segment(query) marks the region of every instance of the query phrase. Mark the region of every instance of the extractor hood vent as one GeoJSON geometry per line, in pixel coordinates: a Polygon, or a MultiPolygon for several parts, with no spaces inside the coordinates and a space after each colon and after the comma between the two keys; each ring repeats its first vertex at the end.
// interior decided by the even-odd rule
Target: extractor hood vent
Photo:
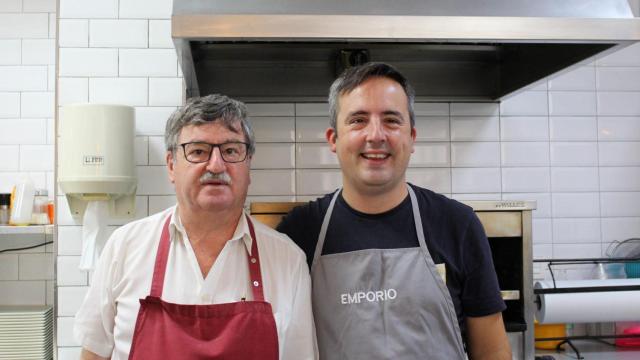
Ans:
{"type": "Polygon", "coordinates": [[[369,61],[390,62],[406,75],[414,86],[418,100],[458,101],[496,101],[513,94],[524,87],[564,71],[581,62],[640,40],[640,20],[633,17],[626,0],[562,0],[515,1],[413,0],[390,1],[378,0],[337,1],[286,0],[216,1],[174,0],[172,32],[187,85],[188,96],[222,93],[247,101],[325,101],[330,84],[345,67],[369,61]]]}

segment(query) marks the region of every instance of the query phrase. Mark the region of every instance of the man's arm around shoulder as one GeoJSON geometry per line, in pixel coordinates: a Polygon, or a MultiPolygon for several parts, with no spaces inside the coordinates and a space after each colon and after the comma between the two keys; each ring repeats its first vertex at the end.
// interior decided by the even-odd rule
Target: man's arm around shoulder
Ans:
{"type": "Polygon", "coordinates": [[[501,312],[486,316],[476,317],[467,317],[466,319],[469,356],[471,360],[512,360],[512,355],[510,345],[505,330],[501,312]]]}

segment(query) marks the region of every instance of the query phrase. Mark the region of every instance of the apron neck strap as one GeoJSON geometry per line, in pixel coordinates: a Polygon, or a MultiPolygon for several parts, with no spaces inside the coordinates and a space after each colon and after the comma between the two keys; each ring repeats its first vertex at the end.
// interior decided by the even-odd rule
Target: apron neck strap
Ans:
{"type": "Polygon", "coordinates": [[[416,195],[414,191],[411,186],[407,184],[408,191],[411,201],[415,227],[420,247],[427,253],[429,253],[427,246],[422,223],[421,218],[420,211],[416,195]]]}
{"type": "MultiPolygon", "coordinates": [[[[163,227],[157,254],[156,256],[152,281],[150,296],[154,297],[161,298],[163,291],[164,281],[169,252],[170,238],[169,227],[171,218],[171,214],[166,220],[163,227]]],[[[253,224],[248,215],[246,217],[252,241],[251,250],[251,254],[247,252],[252,292],[255,301],[264,301],[264,297],[260,266],[259,255],[255,233],[253,224]]]]}
{"type": "Polygon", "coordinates": [[[154,268],[150,296],[154,297],[161,298],[163,290],[164,281],[167,263],[169,248],[170,237],[169,230],[169,226],[171,219],[171,215],[169,215],[164,224],[161,235],[160,242],[157,253],[154,268]]]}
{"type": "Polygon", "coordinates": [[[250,275],[251,285],[253,296],[254,301],[264,301],[263,285],[262,280],[260,266],[260,261],[256,238],[253,224],[249,216],[246,216],[247,222],[249,228],[252,241],[251,250],[251,255],[247,252],[250,275]]]}
{"type": "Polygon", "coordinates": [[[319,234],[312,262],[312,268],[318,259],[321,255],[330,219],[332,213],[337,199],[342,190],[343,189],[338,189],[333,195],[329,206],[324,217],[319,234]]]}
{"type": "MultiPolygon", "coordinates": [[[[323,248],[330,219],[337,199],[342,190],[343,189],[339,189],[334,194],[323,220],[313,257],[312,268],[321,255],[323,248]]],[[[415,228],[417,235],[420,248],[427,253],[429,253],[426,244],[425,235],[423,229],[417,198],[413,189],[407,183],[407,189],[410,197],[414,221],[415,228]]]]}

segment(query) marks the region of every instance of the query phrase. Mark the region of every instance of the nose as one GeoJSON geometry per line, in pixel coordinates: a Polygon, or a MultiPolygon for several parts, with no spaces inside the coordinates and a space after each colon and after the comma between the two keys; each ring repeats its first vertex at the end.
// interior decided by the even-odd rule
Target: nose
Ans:
{"type": "Polygon", "coordinates": [[[206,165],[207,170],[211,172],[216,173],[224,172],[226,169],[226,162],[222,158],[219,147],[214,147],[210,158],[206,165]]]}
{"type": "Polygon", "coordinates": [[[367,142],[378,143],[385,141],[385,131],[381,119],[372,119],[368,124],[366,138],[367,142]]]}

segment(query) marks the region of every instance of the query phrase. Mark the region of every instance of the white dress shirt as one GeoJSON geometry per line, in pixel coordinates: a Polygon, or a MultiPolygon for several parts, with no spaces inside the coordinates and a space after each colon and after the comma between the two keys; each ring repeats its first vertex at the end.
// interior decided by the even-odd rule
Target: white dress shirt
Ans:
{"type": "MultiPolygon", "coordinates": [[[[251,250],[252,241],[245,216],[241,217],[233,236],[225,245],[206,277],[203,277],[194,252],[174,206],[162,212],[118,228],[109,239],[102,253],[84,302],[76,315],[74,333],[82,347],[104,357],[110,357],[114,360],[127,359],[131,345],[136,320],[140,305],[139,300],[149,295],[155,260],[162,229],[167,217],[173,215],[169,228],[171,239],[162,297],[164,301],[181,304],[219,304],[253,299],[249,276],[247,253],[251,250]]],[[[253,220],[259,251],[265,300],[272,305],[277,329],[280,359],[317,359],[317,350],[311,304],[311,285],[305,255],[287,236],[253,220]]]]}

